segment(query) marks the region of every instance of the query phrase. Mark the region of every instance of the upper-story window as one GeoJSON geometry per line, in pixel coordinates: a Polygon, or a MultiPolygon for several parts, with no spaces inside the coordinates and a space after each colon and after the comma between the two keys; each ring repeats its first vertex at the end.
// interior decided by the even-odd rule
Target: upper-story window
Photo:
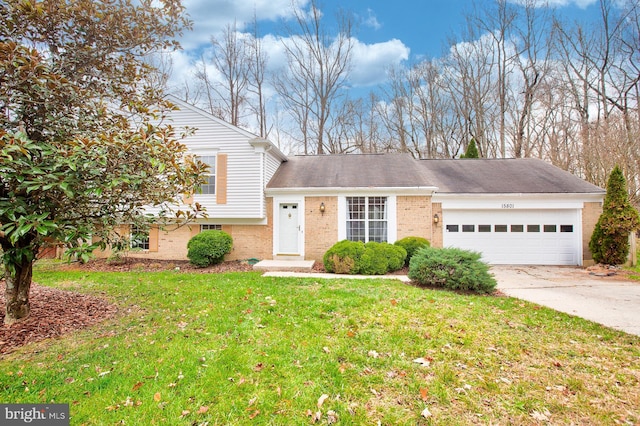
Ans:
{"type": "Polygon", "coordinates": [[[200,193],[214,195],[216,192],[216,155],[204,155],[202,156],[198,156],[198,159],[209,166],[209,171],[206,176],[206,182],[200,186],[200,193]]]}
{"type": "Polygon", "coordinates": [[[346,228],[348,240],[368,242],[371,241],[380,242],[384,242],[388,241],[387,228],[388,217],[387,210],[387,197],[346,197],[347,205],[347,224],[346,228]]]}

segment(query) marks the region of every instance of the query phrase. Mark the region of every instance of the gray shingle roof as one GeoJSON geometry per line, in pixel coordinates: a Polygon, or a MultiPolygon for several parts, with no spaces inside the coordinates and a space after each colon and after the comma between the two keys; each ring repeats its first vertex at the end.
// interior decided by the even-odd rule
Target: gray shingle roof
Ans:
{"type": "Polygon", "coordinates": [[[404,154],[360,154],[354,155],[294,156],[282,164],[268,184],[266,188],[335,188],[414,187],[423,186],[421,165],[409,155],[404,154]]]}
{"type": "Polygon", "coordinates": [[[431,184],[439,188],[438,193],[589,193],[605,193],[606,191],[572,174],[539,159],[528,158],[526,159],[479,159],[457,160],[420,160],[425,179],[431,184]]]}
{"type": "Polygon", "coordinates": [[[479,194],[506,193],[605,193],[604,190],[544,161],[535,159],[414,160],[409,154],[352,154],[350,155],[294,156],[282,164],[268,184],[268,189],[303,188],[397,188],[438,187],[437,193],[474,193],[479,194]]]}

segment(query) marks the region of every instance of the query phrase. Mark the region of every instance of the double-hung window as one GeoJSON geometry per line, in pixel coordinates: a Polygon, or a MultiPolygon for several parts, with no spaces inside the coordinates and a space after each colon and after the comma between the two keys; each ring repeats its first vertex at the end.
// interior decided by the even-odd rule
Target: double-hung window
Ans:
{"type": "Polygon", "coordinates": [[[388,241],[387,230],[388,226],[387,197],[370,197],[361,196],[357,197],[346,197],[347,213],[346,236],[348,240],[355,241],[370,242],[368,241],[383,242],[388,241]]]}
{"type": "Polygon", "coordinates": [[[131,226],[130,244],[132,249],[146,250],[150,250],[150,235],[148,230],[145,231],[140,228],[136,226],[131,226]]]}
{"type": "Polygon", "coordinates": [[[198,156],[198,160],[208,165],[209,167],[209,171],[205,176],[206,182],[200,186],[200,194],[215,195],[216,191],[216,155],[204,155],[202,156],[198,156]]]}

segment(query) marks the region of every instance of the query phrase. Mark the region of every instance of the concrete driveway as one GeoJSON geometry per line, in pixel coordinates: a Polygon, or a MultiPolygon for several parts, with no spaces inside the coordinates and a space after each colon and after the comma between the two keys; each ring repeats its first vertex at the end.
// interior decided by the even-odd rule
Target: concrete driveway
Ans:
{"type": "Polygon", "coordinates": [[[593,321],[612,328],[640,336],[640,281],[629,281],[617,276],[595,276],[585,269],[573,267],[533,266],[501,266],[495,265],[490,268],[498,283],[498,289],[508,295],[593,321]]]}

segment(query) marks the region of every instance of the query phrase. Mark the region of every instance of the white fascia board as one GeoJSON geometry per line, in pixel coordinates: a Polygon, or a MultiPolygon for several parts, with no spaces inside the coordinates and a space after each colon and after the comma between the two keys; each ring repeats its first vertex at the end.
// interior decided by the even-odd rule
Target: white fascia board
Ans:
{"type": "Polygon", "coordinates": [[[254,147],[255,151],[258,152],[270,153],[281,161],[288,161],[287,156],[280,151],[273,143],[266,139],[258,138],[253,139],[249,140],[249,144],[254,147]]]}
{"type": "Polygon", "coordinates": [[[266,188],[265,195],[271,197],[273,196],[298,194],[312,196],[335,196],[361,194],[365,195],[378,194],[385,195],[389,194],[398,195],[432,195],[437,191],[438,187],[369,187],[365,188],[361,187],[334,187],[330,188],[322,187],[316,188],[266,188]]]}
{"type": "Polygon", "coordinates": [[[441,203],[443,209],[555,209],[576,209],[583,208],[585,202],[602,202],[605,194],[603,193],[542,193],[534,194],[526,193],[506,193],[502,194],[435,194],[432,199],[432,203],[441,203]]]}
{"type": "Polygon", "coordinates": [[[203,224],[236,225],[267,225],[267,218],[225,218],[211,217],[209,218],[199,218],[195,220],[189,222],[189,224],[193,224],[198,225],[203,224]]]}

